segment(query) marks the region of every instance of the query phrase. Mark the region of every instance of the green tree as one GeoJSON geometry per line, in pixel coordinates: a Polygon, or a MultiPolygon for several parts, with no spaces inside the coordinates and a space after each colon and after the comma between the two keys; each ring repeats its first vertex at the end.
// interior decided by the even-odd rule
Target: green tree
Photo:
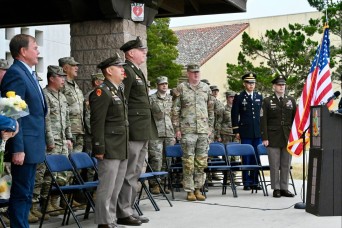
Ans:
{"type": "Polygon", "coordinates": [[[167,76],[169,79],[169,88],[173,88],[177,85],[177,81],[181,74],[182,66],[174,62],[178,56],[178,51],[176,47],[178,43],[178,39],[174,33],[170,28],[169,30],[170,18],[159,18],[154,21],[147,30],[147,42],[148,48],[147,63],[148,77],[151,82],[151,86],[155,88],[156,78],[160,76],[167,76]]]}
{"type": "MultiPolygon", "coordinates": [[[[302,31],[302,26],[295,24],[296,25],[289,24],[288,29],[284,28],[277,30],[267,30],[265,34],[260,37],[260,39],[255,39],[251,37],[245,32],[242,36],[242,42],[241,46],[242,50],[239,55],[238,60],[238,66],[246,72],[251,71],[255,72],[257,75],[257,88],[261,92],[267,94],[271,93],[271,82],[273,72],[278,71],[284,76],[288,78],[287,84],[289,89],[294,92],[294,96],[296,97],[300,96],[301,91],[309,70],[318,42],[311,40],[309,36],[302,31]],[[261,64],[256,67],[249,61],[247,61],[247,57],[253,60],[258,60],[261,64]]],[[[238,75],[233,75],[230,73],[233,67],[231,64],[227,64],[227,72],[231,77],[240,78],[242,74],[238,75]]],[[[234,86],[234,80],[228,80],[229,87],[234,86]]]]}

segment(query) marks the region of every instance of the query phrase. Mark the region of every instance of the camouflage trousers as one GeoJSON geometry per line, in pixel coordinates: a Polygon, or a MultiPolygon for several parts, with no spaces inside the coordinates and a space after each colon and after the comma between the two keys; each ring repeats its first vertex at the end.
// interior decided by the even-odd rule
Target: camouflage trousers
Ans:
{"type": "Polygon", "coordinates": [[[209,143],[208,134],[183,134],[181,140],[181,145],[183,153],[182,161],[183,165],[183,187],[186,192],[190,192],[203,187],[206,177],[204,170],[207,166],[208,153],[209,143]]]}
{"type": "MultiPolygon", "coordinates": [[[[226,144],[230,142],[236,142],[240,143],[240,141],[236,139],[234,134],[233,133],[231,134],[221,134],[222,143],[226,144]]],[[[230,162],[235,161],[240,161],[240,157],[238,156],[231,156],[230,158],[230,162]]]]}
{"type": "MultiPolygon", "coordinates": [[[[51,183],[52,179],[50,175],[48,173],[44,164],[41,165],[44,167],[44,173],[43,170],[38,170],[38,166],[40,169],[40,163],[37,167],[37,172],[35,180],[35,184],[33,196],[33,199],[39,201],[39,197],[45,199],[47,198],[48,193],[51,183]]],[[[66,140],[62,140],[64,141],[55,141],[55,147],[52,151],[48,151],[45,153],[49,155],[52,154],[63,154],[67,156],[69,154],[66,140]]],[[[61,172],[63,173],[54,174],[54,178],[55,178],[59,185],[63,186],[67,184],[70,178],[71,174],[70,172],[61,172]]]]}
{"type": "Polygon", "coordinates": [[[72,134],[73,138],[73,147],[71,151],[68,152],[80,152],[84,151],[84,135],[82,134],[72,134]]]}
{"type": "MultiPolygon", "coordinates": [[[[175,144],[175,138],[160,137],[159,139],[155,140],[151,140],[149,141],[148,150],[148,157],[149,163],[153,171],[158,171],[165,170],[165,166],[166,162],[165,157],[165,150],[166,146],[173,145],[175,144]]],[[[158,183],[154,180],[150,180],[149,183],[151,187],[152,187],[158,183]]]]}

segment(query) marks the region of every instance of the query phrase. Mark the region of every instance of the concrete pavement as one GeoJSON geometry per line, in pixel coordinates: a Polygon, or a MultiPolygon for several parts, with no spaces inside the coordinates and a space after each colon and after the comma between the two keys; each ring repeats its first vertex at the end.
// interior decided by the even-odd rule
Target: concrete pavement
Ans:
{"type": "MultiPolygon", "coordinates": [[[[264,197],[261,190],[253,194],[249,191],[243,191],[242,187],[238,187],[238,197],[234,198],[230,189],[227,189],[227,195],[221,195],[221,188],[215,187],[210,187],[207,196],[207,200],[203,202],[189,202],[185,200],[186,193],[182,191],[180,192],[175,192],[175,199],[172,207],[160,196],[155,197],[160,209],[160,211],[155,211],[148,199],[141,201],[140,206],[145,216],[149,218],[150,222],[146,224],[142,224],[141,228],[174,228],[178,227],[197,228],[212,227],[216,228],[231,227],[235,226],[245,228],[243,227],[282,228],[342,228],[342,216],[320,217],[316,216],[299,209],[294,209],[294,203],[302,202],[301,195],[301,187],[302,181],[296,180],[295,183],[298,195],[293,198],[272,198],[272,189],[268,188],[270,196],[264,197]]],[[[52,228],[57,227],[61,227],[61,218],[54,218],[54,222],[48,220],[43,227],[52,228]]],[[[92,228],[96,227],[93,222],[93,214],[91,214],[90,219],[82,221],[82,227],[87,228],[92,228]]],[[[68,228],[73,228],[78,227],[74,224],[63,227],[68,228]]],[[[37,228],[39,225],[32,225],[31,228],[37,228]]],[[[74,219],[70,218],[70,223],[74,223],[74,219]]],[[[289,190],[293,192],[291,186],[289,190]]]]}

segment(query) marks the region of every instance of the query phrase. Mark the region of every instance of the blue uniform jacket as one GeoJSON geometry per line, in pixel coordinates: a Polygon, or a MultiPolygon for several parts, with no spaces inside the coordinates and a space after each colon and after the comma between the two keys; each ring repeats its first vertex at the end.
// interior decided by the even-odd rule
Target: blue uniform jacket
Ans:
{"type": "Polygon", "coordinates": [[[246,91],[244,91],[239,94],[235,95],[231,112],[233,132],[235,134],[239,133],[241,138],[261,138],[260,123],[260,112],[262,104],[262,96],[260,93],[253,91],[253,98],[249,97],[246,91]]]}

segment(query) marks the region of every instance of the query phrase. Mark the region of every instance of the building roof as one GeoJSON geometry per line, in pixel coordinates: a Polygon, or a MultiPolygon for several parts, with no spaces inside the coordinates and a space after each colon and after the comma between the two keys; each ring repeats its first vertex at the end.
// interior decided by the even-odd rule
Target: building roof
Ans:
{"type": "Polygon", "coordinates": [[[246,29],[250,25],[247,23],[242,23],[240,24],[226,25],[211,27],[206,27],[190,29],[176,30],[175,33],[179,40],[177,47],[179,52],[179,55],[176,61],[179,64],[185,65],[191,62],[197,63],[202,65],[218,52],[237,36],[246,29]]]}

